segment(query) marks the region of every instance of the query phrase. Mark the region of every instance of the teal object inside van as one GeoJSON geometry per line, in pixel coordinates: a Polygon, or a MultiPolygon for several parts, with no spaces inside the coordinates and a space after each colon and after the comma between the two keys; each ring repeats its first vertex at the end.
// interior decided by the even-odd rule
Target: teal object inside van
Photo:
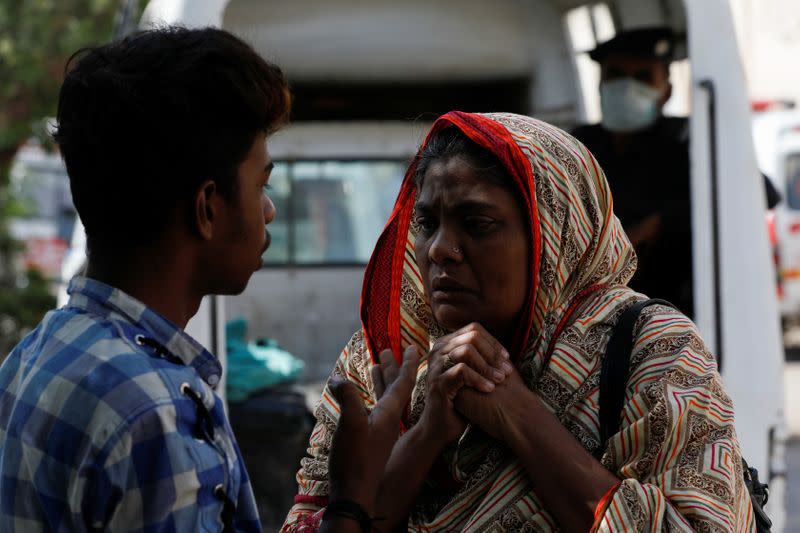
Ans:
{"type": "Polygon", "coordinates": [[[304,362],[280,347],[274,339],[260,338],[247,342],[247,321],[243,319],[236,319],[226,323],[227,378],[226,391],[228,401],[232,403],[241,402],[259,391],[295,381],[303,371],[304,362]]]}

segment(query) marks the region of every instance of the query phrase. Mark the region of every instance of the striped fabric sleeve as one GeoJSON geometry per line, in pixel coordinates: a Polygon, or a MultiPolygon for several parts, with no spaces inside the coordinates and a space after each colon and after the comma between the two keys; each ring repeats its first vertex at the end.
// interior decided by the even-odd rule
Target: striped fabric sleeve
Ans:
{"type": "MultiPolygon", "coordinates": [[[[319,403],[315,410],[316,423],[311,435],[306,457],[301,460],[301,465],[296,477],[298,484],[298,494],[281,530],[282,532],[301,533],[315,531],[319,526],[329,493],[328,472],[328,462],[332,437],[337,425],[339,414],[339,407],[326,384],[319,403]]],[[[366,407],[372,407],[374,400],[369,379],[369,357],[363,343],[362,332],[357,332],[343,350],[329,379],[345,378],[355,384],[361,394],[366,407]]]]}
{"type": "Polygon", "coordinates": [[[709,353],[692,323],[682,315],[668,316],[661,315],[646,322],[640,333],[633,354],[632,366],[620,432],[613,436],[603,461],[606,466],[616,467],[616,474],[623,480],[596,527],[599,532],[638,531],[718,531],[735,532],[755,530],[749,495],[744,484],[740,452],[735,434],[732,402],[725,391],[713,355],[709,353]],[[648,343],[648,338],[659,339],[648,343]]]}
{"type": "MultiPolygon", "coordinates": [[[[330,450],[330,445],[336,422],[330,418],[322,404],[326,401],[324,396],[331,397],[326,386],[321,400],[315,411],[316,423],[310,438],[306,457],[301,460],[301,465],[296,477],[298,485],[298,493],[295,499],[295,503],[289,512],[281,531],[294,533],[298,532],[315,531],[319,524],[318,516],[327,504],[329,491],[328,480],[328,461],[330,450]]],[[[337,362],[337,368],[341,363],[337,362]]]]}

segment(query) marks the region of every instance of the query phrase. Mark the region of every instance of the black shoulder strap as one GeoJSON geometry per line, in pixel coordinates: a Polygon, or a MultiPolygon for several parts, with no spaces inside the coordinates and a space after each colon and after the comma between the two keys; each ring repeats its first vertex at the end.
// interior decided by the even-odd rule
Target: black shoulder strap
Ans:
{"type": "MultiPolygon", "coordinates": [[[[644,308],[655,304],[659,304],[674,308],[673,304],[664,300],[650,299],[636,302],[623,312],[613,330],[602,362],[599,389],[600,446],[596,453],[598,460],[604,451],[608,441],[619,429],[624,401],[630,369],[630,358],[634,343],[634,327],[639,316],[644,308]]],[[[758,472],[747,465],[746,461],[742,458],[744,481],[750,496],[757,533],[769,533],[772,525],[771,521],[763,509],[769,496],[768,486],[759,481],[758,472]]]]}
{"type": "Polygon", "coordinates": [[[600,453],[605,449],[608,439],[618,431],[625,397],[629,372],[630,358],[634,342],[634,327],[639,316],[644,308],[651,305],[660,304],[675,308],[670,302],[658,299],[650,299],[636,302],[624,311],[613,330],[602,362],[599,389],[600,453]]]}

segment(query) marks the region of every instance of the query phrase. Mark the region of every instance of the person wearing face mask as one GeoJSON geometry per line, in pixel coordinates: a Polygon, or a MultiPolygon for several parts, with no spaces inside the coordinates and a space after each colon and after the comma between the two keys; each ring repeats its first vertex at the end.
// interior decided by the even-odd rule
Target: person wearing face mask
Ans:
{"type": "Polygon", "coordinates": [[[600,89],[602,120],[599,124],[580,126],[571,133],[589,148],[605,171],[614,199],[614,210],[635,248],[639,261],[638,271],[629,284],[633,289],[651,296],[668,300],[691,317],[693,312],[688,126],[687,117],[665,117],[662,110],[673,92],[669,77],[669,65],[674,58],[677,39],[672,30],[666,27],[650,27],[623,31],[588,53],[601,67],[600,89]]]}

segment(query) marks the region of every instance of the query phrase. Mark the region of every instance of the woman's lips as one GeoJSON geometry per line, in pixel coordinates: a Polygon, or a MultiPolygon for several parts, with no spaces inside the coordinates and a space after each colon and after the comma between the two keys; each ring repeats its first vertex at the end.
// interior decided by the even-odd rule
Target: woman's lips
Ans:
{"type": "Polygon", "coordinates": [[[444,276],[433,278],[431,285],[431,296],[432,300],[440,301],[458,299],[462,298],[472,293],[472,291],[468,289],[463,285],[452,278],[444,276]]]}

